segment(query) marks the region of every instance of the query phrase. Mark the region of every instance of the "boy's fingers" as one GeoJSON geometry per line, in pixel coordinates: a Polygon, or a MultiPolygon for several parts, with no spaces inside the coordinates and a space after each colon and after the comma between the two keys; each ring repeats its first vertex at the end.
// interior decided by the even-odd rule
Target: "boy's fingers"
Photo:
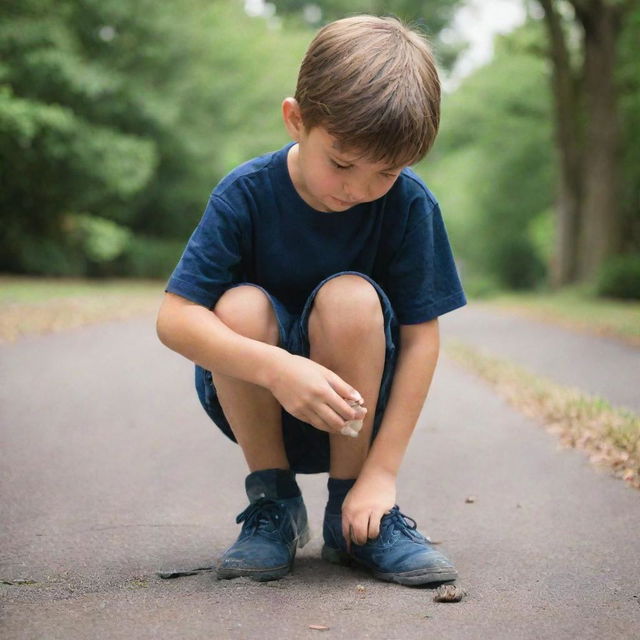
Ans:
{"type": "Polygon", "coordinates": [[[316,428],[323,431],[330,433],[334,433],[339,430],[334,427],[331,423],[326,420],[324,416],[317,412],[313,412],[309,417],[307,422],[316,428]]]}
{"type": "Polygon", "coordinates": [[[334,374],[334,375],[330,381],[332,387],[340,397],[346,400],[353,400],[359,404],[363,404],[364,400],[359,392],[348,384],[338,376],[334,374]]]}
{"type": "Polygon", "coordinates": [[[355,527],[352,524],[352,539],[356,544],[361,545],[366,544],[367,540],[367,527],[366,522],[363,527],[362,523],[356,523],[355,527]]]}
{"type": "Polygon", "coordinates": [[[367,539],[367,525],[366,520],[364,523],[360,522],[361,518],[351,516],[347,516],[343,513],[342,525],[343,535],[349,549],[351,542],[360,545],[365,544],[367,539]]]}
{"type": "Polygon", "coordinates": [[[380,530],[380,523],[384,512],[374,512],[369,516],[368,531],[368,539],[374,539],[378,537],[380,530]]]}
{"type": "Polygon", "coordinates": [[[358,530],[357,524],[352,521],[347,517],[343,513],[342,522],[342,532],[348,549],[350,552],[351,545],[352,543],[359,544],[365,544],[358,541],[362,538],[358,534],[357,528],[358,530]]]}
{"type": "Polygon", "coordinates": [[[351,403],[355,403],[355,401],[341,396],[336,392],[332,397],[329,403],[332,409],[345,421],[357,419],[363,419],[367,409],[358,404],[349,404],[351,403]]]}
{"type": "Polygon", "coordinates": [[[351,528],[350,524],[343,514],[342,521],[342,531],[343,537],[346,543],[347,551],[350,552],[351,548],[351,528]]]}
{"type": "Polygon", "coordinates": [[[316,410],[316,414],[325,426],[323,430],[326,430],[333,433],[340,433],[345,424],[345,420],[328,405],[324,405],[316,410]]]}

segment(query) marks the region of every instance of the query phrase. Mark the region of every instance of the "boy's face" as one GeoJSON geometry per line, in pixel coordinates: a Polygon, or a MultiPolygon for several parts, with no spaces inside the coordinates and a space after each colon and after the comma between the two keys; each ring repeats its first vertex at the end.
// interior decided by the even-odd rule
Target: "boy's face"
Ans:
{"type": "Polygon", "coordinates": [[[293,139],[299,143],[289,150],[288,163],[289,172],[294,185],[300,196],[315,210],[330,212],[341,212],[359,204],[375,200],[386,194],[394,184],[403,167],[391,167],[385,162],[372,163],[362,158],[358,153],[342,148],[337,140],[330,135],[324,128],[319,126],[307,131],[302,123],[297,102],[289,97],[283,104],[283,114],[286,126],[293,139]]]}

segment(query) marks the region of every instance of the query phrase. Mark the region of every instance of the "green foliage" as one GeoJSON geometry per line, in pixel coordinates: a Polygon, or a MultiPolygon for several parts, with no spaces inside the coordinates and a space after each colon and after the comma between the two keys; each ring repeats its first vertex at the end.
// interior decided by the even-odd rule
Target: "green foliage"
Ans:
{"type": "Polygon", "coordinates": [[[69,215],[65,221],[65,226],[83,255],[90,261],[97,263],[107,263],[121,255],[129,243],[131,235],[129,230],[111,221],[87,215],[69,215]]]}
{"type": "Polygon", "coordinates": [[[618,50],[617,84],[620,98],[620,106],[621,124],[624,132],[622,137],[623,177],[621,188],[621,204],[625,221],[623,246],[629,251],[640,251],[640,146],[638,142],[640,138],[640,65],[638,55],[638,42],[640,42],[640,6],[629,12],[624,22],[618,50]]]}
{"type": "Polygon", "coordinates": [[[317,0],[313,2],[306,0],[280,0],[276,3],[278,16],[286,16],[288,24],[294,23],[300,25],[319,27],[333,20],[359,14],[368,14],[384,16],[394,16],[422,30],[433,45],[435,54],[440,68],[448,70],[452,69],[459,55],[469,43],[463,42],[454,43],[440,39],[440,34],[450,23],[456,10],[464,4],[464,0],[432,0],[428,3],[421,0],[338,0],[317,0]]]}
{"type": "Polygon", "coordinates": [[[96,259],[96,248],[114,237],[103,223],[109,220],[147,238],[180,238],[183,243],[192,230],[215,183],[236,164],[283,144],[286,138],[281,122],[280,102],[293,92],[299,61],[313,32],[291,29],[285,34],[272,30],[264,20],[248,18],[236,0],[188,0],[182,3],[127,2],[123,0],[58,0],[8,0],[0,6],[0,162],[10,170],[2,173],[0,195],[3,229],[0,241],[0,270],[46,273],[49,264],[53,273],[82,274],[92,270],[107,271],[108,259],[96,259]],[[70,212],[85,211],[92,221],[90,237],[101,241],[78,242],[76,226],[68,225],[70,212]]]}
{"type": "Polygon", "coordinates": [[[61,242],[59,237],[49,237],[40,235],[20,234],[19,243],[16,249],[16,254],[19,255],[21,272],[36,275],[71,276],[86,275],[87,271],[86,261],[81,254],[70,248],[66,242],[61,242]]]}
{"type": "Polygon", "coordinates": [[[535,252],[545,265],[550,264],[554,254],[555,232],[555,220],[553,208],[550,208],[539,213],[536,217],[532,219],[529,225],[529,236],[535,252]]]}
{"type": "Polygon", "coordinates": [[[329,21],[352,15],[362,14],[383,15],[394,15],[407,22],[429,24],[429,30],[435,34],[444,28],[451,21],[454,11],[462,4],[462,0],[433,0],[426,4],[423,0],[349,0],[321,0],[311,3],[306,0],[279,0],[277,4],[278,13],[295,15],[314,26],[318,26],[329,21]],[[321,10],[317,15],[317,20],[309,19],[315,12],[308,13],[309,4],[313,4],[321,10]]]}
{"type": "MultiPolygon", "coordinates": [[[[90,252],[85,257],[63,222],[69,211],[85,210],[100,218],[128,219],[132,215],[121,205],[149,184],[158,160],[157,146],[150,133],[155,127],[138,127],[141,122],[152,123],[153,101],[145,102],[135,85],[137,69],[116,64],[122,60],[115,51],[105,51],[106,43],[97,38],[100,13],[108,6],[122,9],[125,5],[117,0],[109,0],[105,3],[41,0],[27,0],[23,2],[7,1],[0,8],[0,53],[3,63],[0,72],[0,156],[3,165],[10,168],[0,191],[0,203],[5,231],[0,242],[0,269],[45,273],[49,263],[53,271],[82,273],[85,259],[91,260],[90,252]],[[37,257],[42,251],[48,259],[37,257]]],[[[156,131],[161,120],[156,118],[156,131]]]]}
{"type": "Polygon", "coordinates": [[[480,273],[472,271],[466,271],[463,263],[461,274],[462,283],[466,294],[470,299],[477,300],[490,298],[501,291],[501,286],[495,279],[480,273]]]}
{"type": "Polygon", "coordinates": [[[161,239],[137,235],[130,238],[125,250],[112,267],[110,275],[123,275],[142,278],[158,278],[167,279],[175,267],[184,248],[184,240],[161,239]]]}
{"type": "Polygon", "coordinates": [[[494,60],[470,76],[454,94],[444,97],[442,129],[432,155],[419,168],[440,199],[457,255],[466,263],[466,269],[504,287],[518,289],[534,287],[544,279],[548,252],[540,243],[551,241],[547,225],[540,221],[547,218],[552,203],[553,171],[551,115],[546,66],[537,53],[543,38],[539,23],[528,23],[511,34],[498,38],[494,60]]]}
{"type": "Polygon", "coordinates": [[[597,293],[602,296],[615,298],[640,300],[640,253],[634,253],[612,257],[603,266],[600,272],[597,285],[597,293]]]}
{"type": "MultiPolygon", "coordinates": [[[[281,99],[293,94],[298,66],[314,31],[301,15],[307,2],[292,0],[276,3],[280,24],[246,16],[240,0],[186,0],[180,3],[115,0],[5,0],[0,6],[0,203],[3,231],[0,237],[0,270],[63,275],[135,275],[167,277],[217,181],[238,163],[282,145],[288,139],[280,120],[281,99]]],[[[533,22],[497,40],[495,60],[469,77],[455,93],[444,97],[442,130],[432,153],[417,168],[441,201],[447,225],[468,288],[487,293],[496,287],[531,288],[543,281],[553,246],[554,165],[551,103],[542,24],[533,22]]],[[[624,23],[618,72],[624,145],[624,178],[620,195],[628,219],[625,241],[631,253],[640,245],[640,119],[640,75],[636,50],[640,32],[640,9],[634,9],[624,23]]],[[[462,1],[370,0],[320,0],[321,22],[361,12],[392,14],[424,26],[436,44],[438,58],[451,64],[456,56],[436,38],[462,1]]]]}

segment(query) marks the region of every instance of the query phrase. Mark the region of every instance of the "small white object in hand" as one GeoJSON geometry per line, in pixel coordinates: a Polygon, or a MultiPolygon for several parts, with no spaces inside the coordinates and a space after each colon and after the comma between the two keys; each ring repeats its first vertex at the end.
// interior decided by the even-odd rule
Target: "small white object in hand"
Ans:
{"type": "MultiPolygon", "coordinates": [[[[357,437],[363,425],[363,418],[358,420],[351,420],[346,422],[342,428],[340,433],[343,435],[353,437],[357,437]]],[[[351,408],[362,407],[365,401],[361,399],[359,401],[355,400],[346,400],[351,408]]]]}

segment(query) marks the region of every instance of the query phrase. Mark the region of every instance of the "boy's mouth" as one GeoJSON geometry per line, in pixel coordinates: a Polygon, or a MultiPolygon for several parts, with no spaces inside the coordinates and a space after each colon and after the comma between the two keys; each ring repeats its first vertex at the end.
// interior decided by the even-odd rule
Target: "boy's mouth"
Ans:
{"type": "Polygon", "coordinates": [[[350,207],[355,206],[356,203],[352,201],[345,201],[335,197],[332,198],[342,207],[350,207]]]}

